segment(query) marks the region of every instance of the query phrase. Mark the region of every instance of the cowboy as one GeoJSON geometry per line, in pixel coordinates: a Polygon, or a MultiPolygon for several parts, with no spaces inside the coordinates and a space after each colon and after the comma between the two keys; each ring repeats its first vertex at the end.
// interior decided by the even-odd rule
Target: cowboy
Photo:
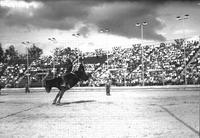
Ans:
{"type": "Polygon", "coordinates": [[[66,66],[66,68],[62,76],[63,82],[63,84],[61,86],[65,87],[70,88],[70,86],[67,80],[66,78],[65,80],[65,76],[69,74],[70,73],[71,73],[73,65],[72,64],[71,60],[69,58],[66,62],[65,68],[66,66]]]}

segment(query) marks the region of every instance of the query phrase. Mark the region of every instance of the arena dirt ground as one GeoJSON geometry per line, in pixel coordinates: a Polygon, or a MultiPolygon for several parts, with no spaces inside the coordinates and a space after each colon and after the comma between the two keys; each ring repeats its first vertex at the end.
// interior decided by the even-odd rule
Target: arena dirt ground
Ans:
{"type": "Polygon", "coordinates": [[[111,96],[106,96],[105,92],[96,90],[92,91],[73,91],[73,89],[64,95],[61,105],[51,105],[52,101],[56,94],[55,92],[49,93],[50,94],[40,91],[34,90],[29,94],[25,94],[23,90],[19,89],[14,92],[9,92],[9,89],[3,91],[0,97],[0,138],[44,138],[48,137],[57,138],[132,138],[199,138],[199,117],[200,91],[184,90],[180,91],[172,90],[138,89],[118,90],[116,89],[111,91],[111,96]]]}

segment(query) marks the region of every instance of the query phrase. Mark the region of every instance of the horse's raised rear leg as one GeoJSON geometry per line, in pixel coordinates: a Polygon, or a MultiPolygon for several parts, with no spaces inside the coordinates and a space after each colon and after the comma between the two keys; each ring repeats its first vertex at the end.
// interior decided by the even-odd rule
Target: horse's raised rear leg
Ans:
{"type": "Polygon", "coordinates": [[[61,90],[60,93],[59,98],[57,104],[60,104],[61,99],[64,94],[65,90],[61,90]]]}
{"type": "Polygon", "coordinates": [[[55,99],[54,99],[52,104],[56,104],[56,102],[61,92],[62,91],[59,91],[56,96],[55,99]]]}

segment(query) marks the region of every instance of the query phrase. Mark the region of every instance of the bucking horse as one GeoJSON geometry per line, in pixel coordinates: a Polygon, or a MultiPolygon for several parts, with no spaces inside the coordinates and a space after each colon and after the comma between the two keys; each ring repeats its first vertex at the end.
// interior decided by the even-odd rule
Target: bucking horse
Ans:
{"type": "Polygon", "coordinates": [[[71,72],[67,74],[62,77],[56,77],[52,79],[46,80],[45,78],[44,82],[44,86],[47,93],[51,93],[50,92],[53,86],[54,87],[55,87],[59,89],[59,91],[56,96],[54,100],[53,99],[53,104],[60,104],[61,99],[63,96],[65,91],[66,91],[73,87],[80,81],[84,81],[88,80],[89,77],[88,76],[85,71],[83,64],[81,63],[79,66],[78,70],[73,72],[71,72]],[[63,83],[66,83],[66,86],[63,86],[63,83]]]}

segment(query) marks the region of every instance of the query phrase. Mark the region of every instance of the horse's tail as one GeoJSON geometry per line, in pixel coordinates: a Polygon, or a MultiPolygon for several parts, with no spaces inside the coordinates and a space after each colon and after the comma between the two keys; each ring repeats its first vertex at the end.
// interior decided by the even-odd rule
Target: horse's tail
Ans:
{"type": "Polygon", "coordinates": [[[41,81],[43,81],[43,85],[45,88],[46,84],[46,78],[41,81]]]}
{"type": "Polygon", "coordinates": [[[42,81],[44,85],[45,86],[46,86],[46,82],[47,78],[49,75],[50,74],[49,71],[48,71],[42,80],[42,81]]]}
{"type": "Polygon", "coordinates": [[[48,74],[43,78],[42,83],[43,81],[43,86],[45,87],[46,86],[46,82],[48,74]]]}

